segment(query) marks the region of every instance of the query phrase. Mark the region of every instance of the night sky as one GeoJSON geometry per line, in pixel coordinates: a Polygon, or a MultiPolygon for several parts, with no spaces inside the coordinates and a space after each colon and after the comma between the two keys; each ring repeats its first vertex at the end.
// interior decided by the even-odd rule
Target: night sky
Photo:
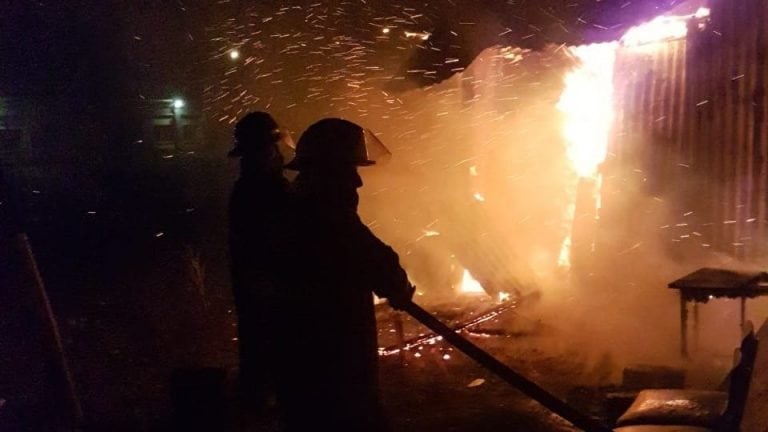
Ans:
{"type": "MultiPolygon", "coordinates": [[[[243,20],[256,11],[261,18],[279,12],[281,8],[305,8],[322,3],[314,0],[277,2],[267,5],[242,1],[183,2],[179,1],[70,1],[64,2],[15,0],[5,6],[0,22],[0,54],[3,59],[0,69],[0,94],[39,95],[63,94],[91,104],[106,97],[121,99],[160,94],[177,89],[194,87],[204,81],[211,40],[228,19],[243,20]]],[[[413,31],[460,32],[469,58],[485,47],[498,43],[536,47],[549,42],[571,44],[613,39],[628,27],[684,3],[679,0],[596,0],[580,1],[554,0],[534,1],[530,0],[486,1],[473,0],[414,1],[322,1],[329,10],[361,15],[391,17],[396,14],[413,17],[413,31]]],[[[371,23],[360,21],[361,32],[370,27],[371,23]]]]}

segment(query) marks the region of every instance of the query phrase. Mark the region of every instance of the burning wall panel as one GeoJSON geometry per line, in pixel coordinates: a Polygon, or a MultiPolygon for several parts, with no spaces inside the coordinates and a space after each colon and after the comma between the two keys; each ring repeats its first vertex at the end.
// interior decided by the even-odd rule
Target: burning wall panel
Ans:
{"type": "Polygon", "coordinates": [[[768,3],[763,0],[713,2],[709,20],[690,20],[687,38],[619,50],[616,77],[618,100],[614,139],[606,171],[614,176],[606,198],[610,207],[611,196],[634,187],[670,203],[663,226],[667,229],[665,236],[685,252],[713,248],[741,258],[755,258],[764,255],[768,174],[765,166],[768,149],[764,111],[765,102],[766,40],[764,20],[768,11],[768,3]]]}
{"type": "Polygon", "coordinates": [[[607,159],[602,168],[606,179],[603,191],[604,207],[601,212],[602,228],[623,233],[619,236],[608,235],[614,243],[608,248],[623,250],[640,241],[648,235],[641,228],[654,209],[642,208],[638,209],[634,197],[649,195],[664,196],[669,188],[676,183],[675,177],[684,176],[688,164],[684,124],[686,92],[686,40],[677,40],[666,42],[659,42],[637,47],[619,47],[617,54],[614,83],[616,94],[616,116],[607,159]]]}

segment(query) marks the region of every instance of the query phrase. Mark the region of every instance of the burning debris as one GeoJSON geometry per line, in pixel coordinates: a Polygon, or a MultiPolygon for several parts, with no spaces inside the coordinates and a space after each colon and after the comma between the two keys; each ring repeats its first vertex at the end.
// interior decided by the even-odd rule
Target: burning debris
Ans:
{"type": "MultiPolygon", "coordinates": [[[[518,302],[514,301],[506,301],[488,309],[477,312],[466,312],[472,317],[459,322],[453,326],[453,330],[458,333],[466,333],[471,335],[472,329],[477,327],[484,323],[491,322],[498,322],[499,318],[505,313],[513,311],[518,306],[518,302]]],[[[426,334],[421,333],[408,339],[403,338],[395,344],[387,347],[379,347],[379,356],[388,356],[400,354],[404,351],[421,350],[425,346],[431,346],[443,341],[443,336],[434,333],[426,334]]],[[[386,328],[379,333],[396,332],[393,330],[386,330],[386,328]]],[[[443,345],[440,350],[446,349],[443,345]]],[[[396,322],[392,325],[399,325],[396,322]]]]}

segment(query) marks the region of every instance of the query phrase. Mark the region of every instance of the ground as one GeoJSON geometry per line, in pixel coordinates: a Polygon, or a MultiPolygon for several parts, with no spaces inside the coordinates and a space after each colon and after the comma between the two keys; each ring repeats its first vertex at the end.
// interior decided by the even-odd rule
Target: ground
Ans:
{"type": "MultiPolygon", "coordinates": [[[[536,430],[549,431],[568,430],[567,424],[488,371],[472,360],[440,340],[412,348],[402,357],[397,354],[381,358],[383,396],[395,431],[429,431],[536,430]]],[[[471,329],[474,332],[463,335],[524,375],[564,397],[569,387],[584,379],[577,356],[556,358],[536,348],[536,340],[548,337],[552,329],[521,314],[533,310],[521,305],[471,329]]],[[[484,298],[463,298],[456,302],[431,307],[443,321],[454,325],[464,322],[495,308],[497,303],[484,298]]],[[[379,315],[382,345],[388,346],[393,335],[391,321],[384,312],[379,315]]],[[[404,319],[405,339],[427,331],[407,315],[404,319]]]]}
{"type": "MultiPolygon", "coordinates": [[[[554,432],[578,430],[488,371],[472,360],[438,339],[412,348],[402,357],[398,354],[380,357],[381,386],[383,402],[393,431],[443,432],[448,431],[531,431],[554,432]]],[[[539,345],[552,346],[552,338],[558,338],[555,328],[523,315],[534,311],[522,305],[480,325],[473,334],[463,333],[471,341],[484,348],[506,364],[565,400],[573,399],[576,389],[598,384],[605,379],[605,373],[587,366],[587,359],[575,348],[553,353],[540,349],[539,345]]],[[[438,316],[447,323],[457,323],[496,307],[496,303],[489,301],[470,303],[464,302],[437,306],[438,316]]],[[[380,344],[390,348],[397,339],[392,322],[393,314],[385,305],[379,310],[380,344]]],[[[406,341],[428,331],[406,316],[404,322],[406,341]]],[[[580,409],[600,411],[604,401],[599,400],[581,401],[580,409]]],[[[277,429],[268,419],[262,417],[256,430],[272,431],[277,429]]]]}
{"type": "Polygon", "coordinates": [[[384,400],[395,431],[518,431],[563,431],[574,430],[563,420],[549,413],[545,409],[468,359],[456,353],[450,360],[440,365],[441,358],[431,361],[401,367],[394,361],[386,361],[382,363],[384,400]],[[477,380],[485,380],[481,385],[470,387],[477,380]]]}

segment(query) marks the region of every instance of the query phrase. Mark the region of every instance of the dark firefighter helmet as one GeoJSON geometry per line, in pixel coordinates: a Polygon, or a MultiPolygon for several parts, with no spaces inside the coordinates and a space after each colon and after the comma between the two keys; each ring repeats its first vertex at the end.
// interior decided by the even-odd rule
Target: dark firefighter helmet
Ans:
{"type": "Polygon", "coordinates": [[[391,154],[380,140],[370,131],[350,121],[337,118],[325,118],[313,124],[301,135],[295,150],[296,154],[294,159],[286,165],[286,168],[301,171],[307,169],[329,169],[353,166],[371,166],[391,154]]]}
{"type": "Polygon", "coordinates": [[[264,154],[269,148],[276,148],[280,150],[281,141],[286,141],[281,143],[290,146],[290,136],[282,131],[278,124],[270,114],[258,111],[260,112],[251,112],[247,114],[236,123],[234,130],[234,147],[227,155],[231,157],[239,157],[264,154]]]}

